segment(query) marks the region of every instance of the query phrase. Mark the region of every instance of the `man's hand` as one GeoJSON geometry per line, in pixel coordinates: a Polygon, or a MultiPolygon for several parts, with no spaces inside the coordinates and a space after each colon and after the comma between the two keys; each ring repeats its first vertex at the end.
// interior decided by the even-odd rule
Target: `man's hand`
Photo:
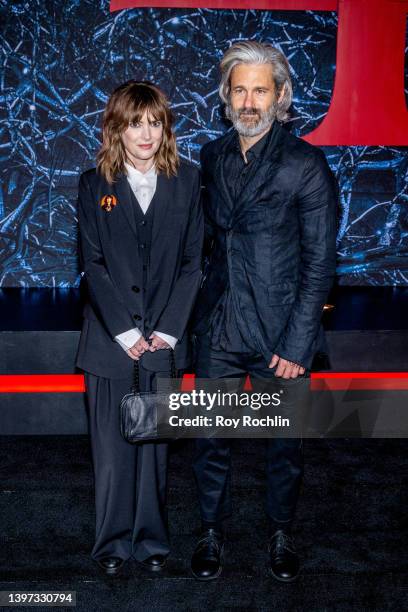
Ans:
{"type": "Polygon", "coordinates": [[[296,378],[300,375],[303,375],[305,372],[305,368],[295,363],[279,357],[278,355],[274,354],[270,363],[268,367],[273,369],[276,365],[277,367],[275,372],[275,376],[284,378],[285,379],[296,378]]]}
{"type": "Polygon", "coordinates": [[[150,335],[151,344],[149,348],[150,352],[155,352],[156,350],[167,349],[171,349],[171,346],[164,340],[155,334],[154,333],[150,335]]]}
{"type": "Polygon", "coordinates": [[[139,360],[142,355],[145,351],[149,350],[149,345],[146,340],[142,337],[130,348],[130,349],[126,351],[129,357],[130,357],[134,360],[139,360]]]}

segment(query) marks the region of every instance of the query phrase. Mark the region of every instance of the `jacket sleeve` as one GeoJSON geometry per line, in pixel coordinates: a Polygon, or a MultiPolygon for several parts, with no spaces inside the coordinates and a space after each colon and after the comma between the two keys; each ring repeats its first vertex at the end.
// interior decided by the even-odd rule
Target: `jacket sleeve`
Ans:
{"type": "Polygon", "coordinates": [[[300,231],[300,252],[301,262],[298,292],[287,324],[274,351],[279,356],[309,368],[314,357],[314,345],[319,329],[323,307],[334,279],[336,266],[336,224],[337,194],[336,183],[322,151],[315,150],[306,161],[298,190],[298,208],[300,231]]]}
{"type": "Polygon", "coordinates": [[[167,334],[180,340],[183,336],[189,320],[201,280],[201,260],[204,226],[200,192],[201,188],[200,176],[197,172],[192,194],[192,200],[190,208],[189,221],[183,252],[180,272],[172,291],[169,301],[154,329],[167,334]]]}
{"type": "Polygon", "coordinates": [[[83,174],[80,179],[79,186],[78,203],[79,239],[79,254],[80,266],[86,281],[90,303],[110,335],[113,339],[121,333],[134,327],[134,322],[124,303],[107,270],[101,246],[97,223],[95,198],[92,194],[87,177],[83,174]]]}

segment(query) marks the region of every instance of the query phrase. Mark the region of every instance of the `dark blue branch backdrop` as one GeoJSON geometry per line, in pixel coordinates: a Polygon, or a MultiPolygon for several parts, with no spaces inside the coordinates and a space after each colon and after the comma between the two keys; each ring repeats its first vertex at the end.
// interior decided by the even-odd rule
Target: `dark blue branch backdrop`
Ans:
{"type": "MultiPolygon", "coordinates": [[[[299,135],[305,134],[318,125],[328,110],[335,76],[337,14],[328,12],[234,11],[163,9],[139,9],[110,13],[108,0],[0,0],[2,22],[0,104],[2,116],[0,152],[0,286],[70,287],[78,285],[76,193],[79,173],[93,166],[99,143],[102,112],[110,92],[120,83],[131,78],[153,80],[169,95],[177,119],[176,129],[181,156],[197,164],[200,148],[205,142],[222,134],[227,128],[221,116],[217,91],[218,63],[224,50],[234,41],[248,37],[271,42],[284,52],[291,63],[294,85],[294,118],[291,128],[299,135]]],[[[338,273],[342,284],[377,285],[406,285],[408,281],[407,150],[400,147],[324,147],[330,165],[338,177],[341,191],[341,213],[339,222],[338,273]]]]}

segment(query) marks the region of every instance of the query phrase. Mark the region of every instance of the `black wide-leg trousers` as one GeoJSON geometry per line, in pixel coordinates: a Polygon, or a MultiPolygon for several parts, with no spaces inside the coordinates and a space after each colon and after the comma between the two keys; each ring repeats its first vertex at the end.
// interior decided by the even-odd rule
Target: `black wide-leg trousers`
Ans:
{"type": "MultiPolygon", "coordinates": [[[[95,481],[96,531],[95,543],[91,555],[96,560],[106,556],[115,556],[126,560],[132,556],[138,561],[142,561],[153,555],[160,554],[166,556],[169,552],[166,503],[168,445],[164,443],[152,443],[130,444],[123,439],[120,432],[119,408],[122,397],[131,390],[132,379],[108,379],[85,373],[90,434],[95,481]]],[[[169,372],[152,372],[145,369],[140,364],[140,391],[154,390],[157,377],[169,377],[169,372]]]]}
{"type": "MultiPolygon", "coordinates": [[[[303,447],[302,440],[298,438],[271,438],[266,440],[266,465],[267,487],[266,509],[268,517],[277,523],[290,523],[294,517],[303,475],[303,447]]],[[[193,465],[198,491],[201,518],[204,523],[219,523],[231,515],[232,508],[230,486],[231,469],[230,452],[230,439],[212,438],[196,439],[195,446],[196,450],[193,465]]],[[[274,375],[274,370],[268,368],[262,355],[233,353],[213,349],[211,345],[208,335],[197,337],[196,344],[196,378],[216,379],[229,378],[242,378],[243,382],[248,373],[252,379],[271,379],[274,375]]],[[[285,386],[285,381],[278,378],[280,385],[285,386]]],[[[293,380],[287,384],[294,384],[293,380]]]]}

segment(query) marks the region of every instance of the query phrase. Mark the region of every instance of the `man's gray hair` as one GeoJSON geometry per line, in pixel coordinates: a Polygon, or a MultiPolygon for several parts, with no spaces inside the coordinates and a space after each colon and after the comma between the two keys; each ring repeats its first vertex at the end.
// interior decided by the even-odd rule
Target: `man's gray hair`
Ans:
{"type": "Polygon", "coordinates": [[[260,43],[255,41],[240,41],[232,45],[225,53],[220,63],[221,75],[221,80],[219,90],[219,94],[223,102],[227,104],[229,102],[230,90],[230,79],[233,68],[239,64],[270,64],[272,68],[272,72],[276,91],[277,99],[284,90],[283,96],[277,107],[277,120],[283,122],[288,121],[290,117],[288,110],[291,105],[293,95],[289,64],[285,56],[276,48],[269,44],[260,43]]]}

